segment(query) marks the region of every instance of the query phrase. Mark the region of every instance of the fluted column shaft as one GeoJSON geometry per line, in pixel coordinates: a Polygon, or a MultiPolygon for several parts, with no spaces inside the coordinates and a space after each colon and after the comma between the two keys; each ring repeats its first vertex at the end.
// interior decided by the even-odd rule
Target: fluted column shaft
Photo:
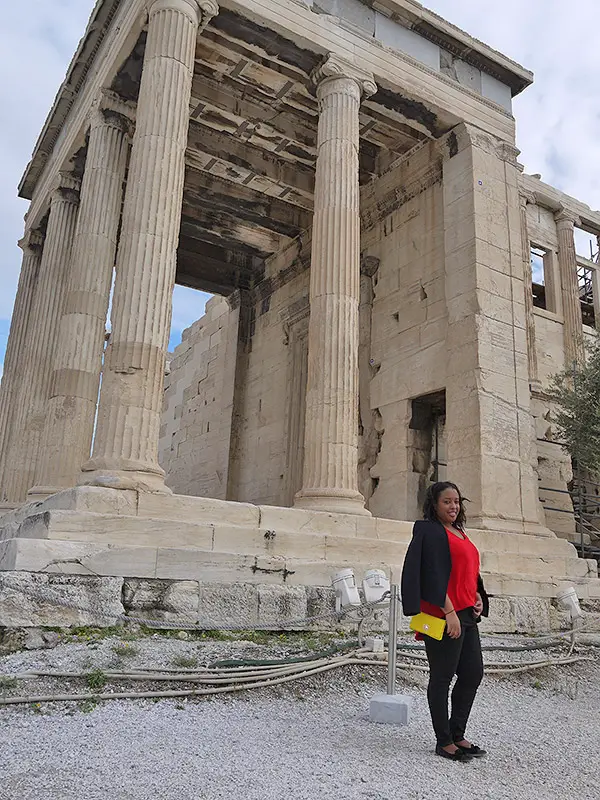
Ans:
{"type": "Polygon", "coordinates": [[[66,297],[52,379],[41,454],[41,465],[37,485],[28,492],[31,499],[37,499],[76,484],[82,465],[90,456],[104,346],[105,328],[113,272],[127,158],[130,122],[131,110],[117,98],[107,95],[92,112],[87,155],[81,189],[81,199],[73,247],[70,283],[66,297]]]}
{"type": "Polygon", "coordinates": [[[526,327],[528,362],[528,368],[530,387],[540,389],[537,354],[532,283],[531,250],[528,228],[527,213],[527,205],[530,199],[527,195],[520,195],[521,232],[522,238],[522,251],[524,278],[524,287],[526,327]]]}
{"type": "Polygon", "coordinates": [[[558,256],[562,293],[564,324],[563,330],[564,336],[565,368],[570,371],[576,366],[583,364],[584,356],[583,324],[577,276],[577,266],[574,236],[574,227],[579,221],[577,217],[563,209],[555,215],[558,239],[558,256]]]}
{"type": "Polygon", "coordinates": [[[10,445],[17,433],[13,424],[17,410],[23,403],[20,390],[24,366],[24,360],[31,332],[31,312],[41,260],[43,237],[36,231],[30,231],[19,244],[23,250],[23,257],[17,292],[12,315],[10,332],[4,362],[2,381],[0,388],[0,502],[12,502],[6,491],[6,482],[12,467],[9,460],[10,445]]]}
{"type": "Polygon", "coordinates": [[[71,253],[79,200],[79,183],[69,175],[62,175],[58,187],[52,195],[49,216],[35,297],[31,313],[31,327],[23,367],[23,375],[20,393],[21,405],[16,409],[15,429],[19,435],[13,437],[10,450],[11,473],[7,481],[7,492],[10,498],[18,502],[25,500],[27,491],[34,483],[39,470],[40,450],[53,364],[58,342],[59,324],[63,312],[71,260],[71,253]]]}
{"type": "Polygon", "coordinates": [[[85,464],[79,482],[114,487],[165,491],[164,474],[158,463],[158,445],[165,359],[170,331],[172,293],[175,279],[176,257],[182,202],[190,100],[196,42],[200,20],[207,22],[216,6],[193,0],[157,0],[150,5],[147,41],[138,102],[137,118],[126,190],[113,301],[111,339],[106,352],[92,459],[85,464]]]}
{"type": "Polygon", "coordinates": [[[359,110],[362,95],[377,90],[371,78],[361,75],[331,56],[317,74],[319,111],[318,138],[310,281],[310,316],[308,340],[308,374],[305,427],[305,454],[302,489],[295,498],[295,505],[319,510],[352,513],[365,513],[363,497],[358,490],[358,372],[360,259],[359,172],[359,110]]]}

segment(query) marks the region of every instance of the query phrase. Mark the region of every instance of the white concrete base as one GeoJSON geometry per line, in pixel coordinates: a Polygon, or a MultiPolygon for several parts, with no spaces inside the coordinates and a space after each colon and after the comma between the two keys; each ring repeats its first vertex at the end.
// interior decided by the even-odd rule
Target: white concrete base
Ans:
{"type": "Polygon", "coordinates": [[[403,695],[396,695],[378,694],[371,699],[369,707],[369,718],[371,722],[390,724],[405,726],[410,723],[411,697],[403,695]]]}

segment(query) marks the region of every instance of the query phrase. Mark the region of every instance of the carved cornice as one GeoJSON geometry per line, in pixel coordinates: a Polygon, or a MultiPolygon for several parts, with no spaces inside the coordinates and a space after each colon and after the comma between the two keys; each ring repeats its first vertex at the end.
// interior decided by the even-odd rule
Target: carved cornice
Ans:
{"type": "Polygon", "coordinates": [[[358,86],[363,98],[369,97],[377,92],[377,86],[375,82],[374,77],[371,73],[364,71],[350,62],[331,52],[324,63],[315,69],[311,77],[314,84],[318,86],[329,80],[333,80],[337,78],[343,78],[353,80],[358,86]]]}

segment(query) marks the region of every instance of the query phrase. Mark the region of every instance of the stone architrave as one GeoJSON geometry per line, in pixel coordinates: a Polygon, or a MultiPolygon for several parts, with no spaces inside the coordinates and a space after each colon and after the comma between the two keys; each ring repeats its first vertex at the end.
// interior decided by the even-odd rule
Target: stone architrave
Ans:
{"type": "Polygon", "coordinates": [[[325,511],[366,514],[363,497],[358,490],[358,357],[359,335],[360,236],[359,197],[359,113],[361,98],[375,93],[377,88],[372,75],[365,73],[332,54],[314,76],[319,106],[318,141],[312,243],[310,289],[310,316],[308,338],[308,372],[305,419],[305,451],[302,488],[295,498],[295,506],[325,511]]]}
{"type": "Polygon", "coordinates": [[[76,484],[82,465],[90,455],[104,345],[106,319],[113,273],[133,108],[115,95],[106,93],[91,113],[88,150],[81,190],[81,199],[73,247],[70,281],[60,328],[59,342],[51,384],[38,483],[27,495],[35,500],[76,484]]]}
{"type": "Polygon", "coordinates": [[[584,360],[584,345],[582,316],[577,276],[577,264],[574,237],[574,227],[580,223],[579,217],[564,208],[555,214],[555,218],[558,238],[558,257],[561,282],[564,323],[563,331],[564,335],[565,369],[571,370],[581,365],[584,360]]]}
{"type": "Polygon", "coordinates": [[[157,462],[166,351],[170,332],[172,291],[174,286],[177,248],[182,204],[189,111],[197,34],[219,10],[215,0],[156,0],[150,3],[147,41],[138,102],[136,126],[125,197],[113,302],[111,339],[106,351],[92,459],[84,464],[79,483],[165,492],[164,473],[157,462]]]}
{"type": "Polygon", "coordinates": [[[527,345],[530,387],[535,391],[541,391],[541,385],[539,379],[537,353],[535,333],[535,322],[532,285],[531,248],[528,229],[527,212],[527,204],[536,202],[532,195],[520,193],[520,202],[523,268],[524,274],[524,287],[527,345]]]}
{"type": "Polygon", "coordinates": [[[58,341],[60,320],[63,312],[70,270],[72,246],[78,211],[80,182],[69,173],[61,173],[50,201],[50,210],[36,291],[31,314],[31,324],[27,336],[27,347],[22,366],[23,375],[19,396],[22,404],[16,408],[13,436],[9,456],[11,468],[7,475],[6,488],[8,499],[18,502],[24,501],[28,490],[34,483],[39,472],[41,444],[53,365],[58,341]]]}
{"type": "Polygon", "coordinates": [[[8,460],[9,448],[14,432],[13,420],[17,409],[24,404],[20,392],[23,370],[23,364],[28,344],[28,336],[31,332],[31,312],[39,271],[42,252],[43,237],[38,231],[32,230],[27,232],[19,244],[23,251],[22,265],[12,317],[11,326],[4,363],[2,382],[0,389],[0,507],[3,502],[11,503],[6,494],[5,478],[11,467],[8,460]]]}

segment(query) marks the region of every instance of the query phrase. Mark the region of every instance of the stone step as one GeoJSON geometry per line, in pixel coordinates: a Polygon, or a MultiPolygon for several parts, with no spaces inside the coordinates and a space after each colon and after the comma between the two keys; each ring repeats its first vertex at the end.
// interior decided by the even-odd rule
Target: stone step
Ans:
{"type": "MultiPolygon", "coordinates": [[[[331,587],[331,576],[339,569],[352,565],[359,584],[366,569],[380,567],[397,582],[401,574],[403,555],[385,562],[371,557],[364,561],[359,557],[323,559],[297,558],[268,555],[245,555],[208,551],[192,547],[155,547],[121,544],[24,538],[6,540],[0,548],[0,570],[11,570],[50,573],[187,580],[221,583],[256,583],[331,587]]],[[[489,572],[484,569],[482,573],[489,593],[507,596],[554,597],[565,583],[574,585],[581,599],[600,599],[600,579],[575,577],[559,572],[551,576],[521,571],[518,576],[511,572],[489,572]]]]}
{"type": "Polygon", "coordinates": [[[541,557],[554,556],[572,557],[576,552],[571,543],[564,538],[541,536],[527,534],[501,533],[490,531],[472,530],[467,533],[481,552],[506,553],[517,555],[537,555],[541,557]]]}
{"type": "Polygon", "coordinates": [[[128,491],[118,491],[96,487],[77,487],[56,494],[46,499],[43,503],[24,507],[12,516],[12,521],[21,522],[28,514],[59,510],[87,512],[123,516],[137,516],[148,518],[189,522],[202,521],[210,524],[270,529],[278,531],[332,534],[365,538],[398,540],[402,541],[409,540],[412,532],[412,522],[380,519],[374,517],[311,511],[300,509],[232,502],[209,498],[128,491]]]}
{"type": "MultiPolygon", "coordinates": [[[[216,522],[173,520],[139,516],[102,514],[79,511],[51,510],[32,514],[24,520],[10,538],[27,538],[103,544],[109,544],[115,547],[132,546],[154,549],[182,547],[207,552],[294,558],[312,561],[322,560],[325,568],[332,563],[350,564],[354,562],[369,563],[402,563],[409,538],[405,535],[403,540],[357,536],[357,528],[351,536],[323,532],[306,529],[293,532],[272,527],[238,526],[224,524],[223,519],[216,522]]],[[[473,538],[480,548],[483,569],[490,573],[538,575],[542,577],[552,575],[583,577],[593,573],[587,560],[578,558],[573,547],[562,539],[508,534],[502,537],[494,533],[474,531],[473,538]],[[494,551],[492,546],[514,548],[494,551]]],[[[376,520],[380,523],[391,523],[391,533],[398,533],[397,523],[385,520],[376,520]]],[[[277,523],[276,517],[272,516],[267,522],[277,523]]]]}
{"type": "Polygon", "coordinates": [[[597,573],[597,566],[593,571],[587,559],[560,556],[556,557],[540,556],[529,554],[521,554],[517,556],[510,553],[491,553],[484,550],[481,554],[482,571],[493,573],[520,575],[521,574],[545,576],[552,575],[560,575],[581,578],[597,573]]]}
{"type": "Polygon", "coordinates": [[[143,547],[192,547],[201,551],[253,555],[266,555],[310,559],[337,560],[347,563],[354,559],[403,560],[407,544],[389,540],[331,535],[315,532],[289,532],[267,528],[246,528],[216,524],[90,513],[60,510],[43,512],[27,517],[18,530],[19,538],[27,538],[110,544],[117,546],[132,545],[143,547]]]}
{"type": "Polygon", "coordinates": [[[518,597],[536,597],[555,598],[558,592],[566,586],[573,586],[581,600],[600,600],[600,578],[578,578],[565,575],[558,575],[544,579],[538,575],[528,575],[524,573],[517,576],[513,574],[491,573],[483,572],[483,576],[487,591],[493,596],[518,597]]]}

